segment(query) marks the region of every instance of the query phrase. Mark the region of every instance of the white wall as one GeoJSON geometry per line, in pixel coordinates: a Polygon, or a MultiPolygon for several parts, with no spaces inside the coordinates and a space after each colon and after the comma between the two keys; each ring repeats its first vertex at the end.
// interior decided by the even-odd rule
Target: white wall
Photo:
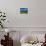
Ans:
{"type": "Polygon", "coordinates": [[[46,0],[33,0],[33,4],[32,7],[33,5],[32,10],[32,26],[35,26],[46,27],[46,2],[45,4],[46,0]]]}
{"type": "Polygon", "coordinates": [[[21,26],[25,26],[26,23],[26,25],[30,24],[30,22],[29,19],[30,21],[30,19],[29,15],[21,15],[20,12],[20,8],[23,7],[27,7],[28,9],[29,1],[27,0],[25,4],[25,1],[23,5],[23,2],[20,0],[21,1],[15,0],[6,0],[8,1],[4,0],[1,0],[0,3],[1,8],[0,6],[0,8],[1,10],[6,12],[7,14],[6,13],[9,23],[6,25],[9,27],[21,26]],[[28,23],[27,21],[28,21],[29,21],[28,23]]]}
{"type": "Polygon", "coordinates": [[[6,26],[9,27],[46,27],[46,0],[26,0],[26,4],[24,1],[23,2],[20,0],[0,0],[0,9],[3,11],[5,11],[9,22],[7,22],[6,26]],[[19,12],[21,7],[25,7],[29,8],[29,14],[23,15],[19,13],[21,12],[19,12]],[[22,3],[24,2],[24,4],[22,3]]]}

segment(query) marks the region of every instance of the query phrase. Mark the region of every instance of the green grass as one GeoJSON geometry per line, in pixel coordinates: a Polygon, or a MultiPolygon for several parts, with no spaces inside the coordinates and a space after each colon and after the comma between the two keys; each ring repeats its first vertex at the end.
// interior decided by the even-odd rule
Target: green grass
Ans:
{"type": "Polygon", "coordinates": [[[20,14],[28,14],[28,12],[20,12],[20,14]]]}

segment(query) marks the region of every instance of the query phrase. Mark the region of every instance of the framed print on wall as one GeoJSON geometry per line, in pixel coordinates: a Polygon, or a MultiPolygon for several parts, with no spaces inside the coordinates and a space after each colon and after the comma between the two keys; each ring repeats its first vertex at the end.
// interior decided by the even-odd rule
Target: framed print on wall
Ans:
{"type": "Polygon", "coordinates": [[[28,14],[28,8],[20,8],[20,14],[28,14]]]}

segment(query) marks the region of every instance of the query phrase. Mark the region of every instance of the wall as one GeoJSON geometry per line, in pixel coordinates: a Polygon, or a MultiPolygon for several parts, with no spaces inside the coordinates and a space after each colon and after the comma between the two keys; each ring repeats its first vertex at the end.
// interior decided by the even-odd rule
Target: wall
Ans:
{"type": "Polygon", "coordinates": [[[46,0],[33,0],[33,4],[32,13],[32,25],[35,26],[46,27],[46,23],[45,25],[46,21],[45,23],[46,17],[45,19],[46,16],[46,12],[45,14],[46,10],[46,5],[45,7],[46,2],[45,4],[46,0]]]}
{"type": "Polygon", "coordinates": [[[15,0],[6,0],[8,1],[4,0],[0,0],[0,8],[1,10],[6,12],[7,17],[8,21],[6,25],[8,27],[46,27],[46,6],[45,3],[46,5],[46,0],[26,0],[26,4],[24,1],[23,2],[20,0],[21,1],[15,0]],[[19,13],[21,12],[19,12],[21,7],[25,7],[29,8],[29,14],[24,15],[23,13],[23,15],[19,13]],[[22,3],[24,2],[24,4],[22,3]]]}

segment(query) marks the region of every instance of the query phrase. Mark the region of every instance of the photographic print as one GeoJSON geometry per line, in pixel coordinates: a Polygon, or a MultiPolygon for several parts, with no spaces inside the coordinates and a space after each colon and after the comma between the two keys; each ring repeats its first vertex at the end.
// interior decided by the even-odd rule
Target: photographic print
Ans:
{"type": "Polygon", "coordinates": [[[28,8],[20,8],[20,14],[28,14],[28,8]]]}

